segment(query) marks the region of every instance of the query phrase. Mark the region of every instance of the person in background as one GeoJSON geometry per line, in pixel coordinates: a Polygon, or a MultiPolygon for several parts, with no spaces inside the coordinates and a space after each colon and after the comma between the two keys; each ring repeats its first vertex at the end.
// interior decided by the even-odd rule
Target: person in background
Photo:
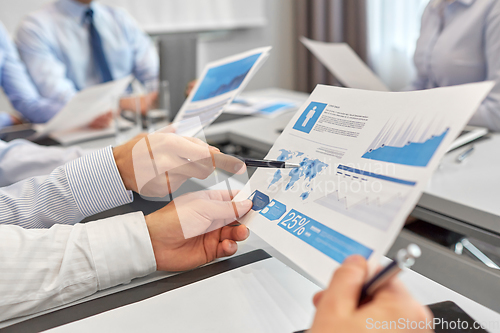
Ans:
{"type": "Polygon", "coordinates": [[[334,332],[349,333],[368,332],[381,330],[391,332],[433,332],[431,323],[433,316],[429,309],[419,304],[408,292],[399,279],[394,278],[378,290],[369,301],[360,305],[358,304],[362,288],[367,278],[368,272],[367,262],[363,257],[357,255],[346,258],[341,267],[336,270],[328,288],[314,296],[313,302],[317,309],[312,327],[308,333],[329,333],[334,332]],[[383,328],[384,323],[392,327],[383,328]],[[396,323],[397,327],[391,323],[396,323]]]}
{"type": "MultiPolygon", "coordinates": [[[[45,122],[58,112],[62,108],[63,103],[50,99],[42,97],[34,85],[24,65],[20,59],[16,48],[3,24],[0,21],[0,80],[1,86],[9,100],[15,109],[22,114],[25,119],[34,123],[41,123],[45,122]]],[[[21,121],[7,113],[0,113],[0,128],[17,124],[21,121]]]]}
{"type": "MultiPolygon", "coordinates": [[[[86,0],[58,0],[28,15],[21,23],[16,35],[16,42],[20,55],[41,95],[65,104],[80,90],[101,83],[122,78],[132,74],[142,83],[158,78],[159,68],[158,54],[150,38],[139,28],[137,24],[125,10],[86,0]]],[[[112,119],[109,113],[98,118],[92,123],[91,127],[106,127],[112,119]]]]}
{"type": "Polygon", "coordinates": [[[493,131],[500,131],[500,1],[494,0],[431,0],[425,10],[422,17],[420,37],[417,42],[414,57],[414,61],[417,71],[417,78],[408,89],[413,90],[455,85],[490,80],[496,83],[494,87],[471,119],[470,125],[483,126],[493,131]]]}

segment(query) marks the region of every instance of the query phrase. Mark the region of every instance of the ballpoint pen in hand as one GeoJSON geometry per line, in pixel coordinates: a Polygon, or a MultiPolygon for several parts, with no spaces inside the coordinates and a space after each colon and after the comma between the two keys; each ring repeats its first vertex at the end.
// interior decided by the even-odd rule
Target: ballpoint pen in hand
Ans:
{"type": "Polygon", "coordinates": [[[234,155],[231,155],[241,160],[245,163],[246,166],[253,167],[274,168],[299,168],[300,164],[281,161],[269,160],[263,160],[251,159],[238,156],[234,155]]]}
{"type": "Polygon", "coordinates": [[[400,249],[397,253],[396,257],[390,264],[385,267],[378,273],[374,276],[363,286],[360,297],[360,303],[364,301],[368,297],[372,295],[382,286],[386,284],[389,280],[395,276],[404,268],[410,268],[414,263],[416,258],[420,257],[421,251],[418,245],[414,244],[410,244],[406,249],[400,249]]]}

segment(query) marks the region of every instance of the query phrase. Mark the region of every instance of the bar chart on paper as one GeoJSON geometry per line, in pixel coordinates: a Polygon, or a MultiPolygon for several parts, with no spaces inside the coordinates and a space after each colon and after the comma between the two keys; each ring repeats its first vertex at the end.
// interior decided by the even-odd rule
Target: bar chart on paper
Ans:
{"type": "Polygon", "coordinates": [[[372,226],[381,230],[387,230],[396,215],[404,204],[408,194],[417,182],[392,177],[358,169],[339,164],[336,170],[337,177],[335,186],[336,190],[321,198],[314,201],[319,205],[372,226]]]}
{"type": "Polygon", "coordinates": [[[424,167],[427,165],[449,130],[445,122],[437,119],[415,118],[411,119],[390,119],[374,140],[362,157],[368,159],[411,166],[424,167]]]}

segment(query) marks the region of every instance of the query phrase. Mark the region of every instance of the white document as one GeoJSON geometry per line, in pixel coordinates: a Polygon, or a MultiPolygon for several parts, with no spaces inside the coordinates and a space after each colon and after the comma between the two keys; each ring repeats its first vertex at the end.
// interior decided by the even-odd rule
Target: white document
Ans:
{"type": "Polygon", "coordinates": [[[177,123],[190,118],[197,117],[200,119],[201,127],[194,127],[180,132],[179,130],[175,133],[185,136],[194,136],[201,130],[212,123],[244,88],[264,62],[270,54],[271,47],[263,47],[229,57],[210,63],[206,66],[192,91],[177,114],[173,122],[177,123]]]}
{"type": "Polygon", "coordinates": [[[36,133],[36,137],[44,136],[57,131],[66,131],[86,125],[99,116],[108,112],[116,108],[119,95],[123,93],[132,80],[132,76],[130,75],[124,78],[93,86],[85,89],[77,93],[49,122],[35,126],[36,133]]]}
{"type": "Polygon", "coordinates": [[[229,271],[201,281],[159,295],[146,300],[109,311],[47,331],[48,332],[124,332],[212,332],[217,333],[252,332],[288,333],[309,328],[314,316],[313,295],[321,289],[276,259],[270,258],[229,271]]]}
{"type": "Polygon", "coordinates": [[[372,270],[390,247],[416,203],[443,155],[493,86],[492,81],[413,92],[379,92],[318,85],[292,119],[265,158],[301,164],[297,169],[258,169],[234,201],[251,198],[255,206],[240,220],[254,232],[312,276],[323,286],[327,285],[334,270],[351,254],[359,254],[368,259],[372,270]]]}
{"type": "Polygon", "coordinates": [[[337,79],[346,87],[359,89],[383,91],[390,91],[387,87],[379,78],[359,57],[347,43],[328,43],[315,41],[302,37],[299,39],[337,79]]]}

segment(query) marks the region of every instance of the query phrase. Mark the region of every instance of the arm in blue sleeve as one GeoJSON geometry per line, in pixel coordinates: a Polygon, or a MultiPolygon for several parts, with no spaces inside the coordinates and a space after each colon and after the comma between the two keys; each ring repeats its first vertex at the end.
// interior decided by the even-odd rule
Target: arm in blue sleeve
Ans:
{"type": "Polygon", "coordinates": [[[500,2],[495,1],[492,8],[487,15],[485,25],[485,53],[487,64],[487,80],[495,81],[495,85],[478,109],[472,118],[469,124],[473,125],[486,127],[493,131],[500,131],[500,50],[500,2]]]}
{"type": "Polygon", "coordinates": [[[157,79],[159,74],[159,55],[150,37],[142,30],[139,27],[135,20],[123,9],[117,9],[116,13],[115,13],[117,21],[119,21],[121,26],[134,53],[134,66],[133,73],[137,79],[143,83],[147,80],[157,79]]]}
{"type": "Polygon", "coordinates": [[[9,114],[5,112],[1,112],[0,115],[0,129],[4,127],[12,126],[13,124],[12,118],[11,118],[10,114],[9,114]]]}
{"type": "Polygon", "coordinates": [[[51,174],[50,173],[56,168],[66,163],[76,159],[82,156],[86,153],[80,147],[67,147],[69,148],[40,146],[29,141],[21,139],[17,139],[9,142],[0,141],[0,187],[8,186],[25,179],[32,177],[51,174]]]}
{"type": "Polygon", "coordinates": [[[31,80],[25,66],[21,61],[15,47],[3,25],[0,25],[0,47],[4,54],[3,63],[1,67],[2,75],[2,86],[7,96],[14,107],[18,111],[28,120],[35,123],[42,123],[46,122],[51,118],[62,108],[63,104],[55,100],[46,99],[41,96],[31,80]]]}
{"type": "Polygon", "coordinates": [[[42,96],[51,100],[55,100],[60,106],[64,105],[76,94],[77,90],[73,82],[66,77],[66,67],[64,63],[60,61],[51,48],[53,42],[49,34],[44,27],[47,23],[42,24],[34,17],[28,16],[21,24],[16,35],[16,43],[21,58],[25,63],[29,73],[39,91],[42,96]]]}
{"type": "Polygon", "coordinates": [[[84,156],[57,168],[50,175],[30,178],[0,189],[0,224],[12,224],[21,226],[25,228],[47,228],[57,223],[64,224],[74,224],[91,215],[131,202],[133,198],[131,192],[126,190],[115,163],[111,147],[107,147],[84,156]]]}

